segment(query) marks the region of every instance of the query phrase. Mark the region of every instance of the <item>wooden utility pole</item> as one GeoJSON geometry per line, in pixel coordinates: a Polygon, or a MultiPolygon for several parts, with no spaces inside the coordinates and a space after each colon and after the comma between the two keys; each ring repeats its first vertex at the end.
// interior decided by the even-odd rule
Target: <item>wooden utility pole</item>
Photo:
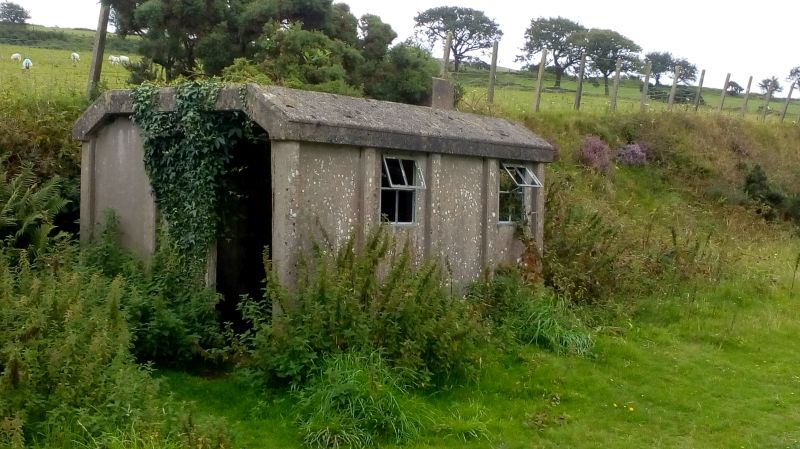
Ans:
{"type": "Polygon", "coordinates": [[[487,102],[491,105],[493,104],[496,81],[497,64],[498,50],[498,41],[494,41],[493,45],[489,85],[487,96],[487,102]]]}
{"type": "Polygon", "coordinates": [[[701,73],[695,97],[694,106],[694,110],[697,112],[700,104],[702,90],[706,71],[704,68],[701,72],[701,73]]]}
{"type": "Polygon", "coordinates": [[[446,38],[445,45],[443,51],[443,57],[441,73],[442,78],[447,79],[448,75],[448,70],[450,55],[450,51],[452,43],[453,35],[452,37],[452,32],[448,32],[446,38]]]}
{"type": "Polygon", "coordinates": [[[781,117],[781,122],[783,122],[787,113],[793,91],[796,83],[792,82],[791,86],[790,84],[790,89],[785,101],[782,112],[781,117]]]}
{"type": "Polygon", "coordinates": [[[752,82],[753,80],[753,76],[750,76],[748,81],[744,99],[743,105],[741,109],[741,116],[745,116],[747,112],[749,97],[751,89],[752,82]]]}
{"type": "Polygon", "coordinates": [[[681,71],[681,66],[676,66],[674,72],[673,77],[673,81],[669,96],[668,103],[668,110],[672,112],[677,86],[678,81],[681,71]]]}
{"type": "Polygon", "coordinates": [[[574,110],[579,110],[580,108],[582,92],[583,82],[585,69],[586,59],[586,53],[584,52],[581,57],[579,68],[578,78],[574,106],[574,110]]]}
{"type": "Polygon", "coordinates": [[[617,100],[620,79],[620,75],[622,63],[622,59],[617,59],[616,63],[615,74],[613,84],[613,88],[611,96],[610,105],[610,110],[612,113],[616,112],[617,100]]]}
{"type": "Polygon", "coordinates": [[[100,12],[91,61],[87,89],[87,97],[91,98],[95,95],[100,78],[102,68],[103,58],[106,41],[107,30],[110,13],[110,6],[106,4],[101,4],[100,12]]]}
{"type": "Polygon", "coordinates": [[[648,62],[645,69],[645,76],[644,83],[642,87],[642,92],[640,102],[640,109],[643,113],[646,108],[646,102],[648,97],[649,83],[650,78],[652,70],[652,63],[648,62]]]}
{"type": "Polygon", "coordinates": [[[721,94],[721,98],[719,107],[718,112],[721,112],[723,109],[726,96],[728,87],[730,81],[731,73],[727,73],[724,85],[721,94]]]}
{"type": "Polygon", "coordinates": [[[539,66],[537,82],[535,93],[534,104],[533,112],[539,112],[544,79],[547,51],[545,48],[542,52],[541,58],[539,66]]]}

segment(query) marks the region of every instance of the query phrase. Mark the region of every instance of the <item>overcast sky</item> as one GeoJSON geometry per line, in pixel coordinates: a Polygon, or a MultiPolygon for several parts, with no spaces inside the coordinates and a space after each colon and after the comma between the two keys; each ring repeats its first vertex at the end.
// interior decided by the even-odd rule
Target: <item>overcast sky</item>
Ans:
{"type": "MultiPolygon", "coordinates": [[[[732,73],[731,79],[744,86],[749,75],[754,75],[754,91],[757,81],[769,76],[777,76],[783,83],[791,68],[800,65],[800,52],[796,51],[800,2],[785,0],[770,0],[761,7],[737,2],[697,1],[658,2],[638,0],[574,0],[568,1],[480,0],[441,1],[435,0],[348,0],[356,17],[366,13],[376,14],[393,27],[402,41],[413,34],[413,18],[418,12],[435,6],[456,5],[480,9],[497,22],[504,33],[499,52],[499,65],[518,69],[514,59],[523,43],[523,34],[533,18],[562,16],[578,22],[588,28],[605,28],[617,31],[639,44],[645,52],[667,51],[678,57],[685,57],[707,72],[705,86],[722,86],[727,71],[732,73]]],[[[98,0],[15,0],[32,13],[31,23],[50,26],[95,28],[99,11],[98,0]]]]}

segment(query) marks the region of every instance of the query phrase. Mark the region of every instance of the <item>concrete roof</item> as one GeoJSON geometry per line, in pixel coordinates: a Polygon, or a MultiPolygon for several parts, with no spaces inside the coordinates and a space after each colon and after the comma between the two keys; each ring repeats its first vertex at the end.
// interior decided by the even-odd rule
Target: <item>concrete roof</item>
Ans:
{"type": "MultiPolygon", "coordinates": [[[[426,107],[278,87],[249,84],[243,96],[239,85],[227,87],[221,91],[216,108],[221,111],[242,110],[256,123],[266,130],[272,141],[299,141],[329,143],[366,147],[476,156],[526,161],[549,162],[553,160],[553,147],[524,127],[504,119],[426,107]]],[[[85,141],[110,117],[133,114],[130,91],[108,91],[96,100],[80,117],[73,128],[73,138],[85,141]]],[[[175,104],[174,89],[166,88],[160,92],[160,110],[167,111],[174,110],[175,104]]]]}

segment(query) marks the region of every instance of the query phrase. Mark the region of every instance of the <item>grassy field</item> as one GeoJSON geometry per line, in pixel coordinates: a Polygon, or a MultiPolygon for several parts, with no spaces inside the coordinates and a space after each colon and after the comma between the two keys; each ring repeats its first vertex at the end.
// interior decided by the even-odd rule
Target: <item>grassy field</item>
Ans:
{"type": "MultiPolygon", "coordinates": [[[[39,48],[0,44],[0,86],[10,87],[37,97],[42,97],[60,95],[84,95],[87,86],[91,52],[80,53],[81,60],[74,64],[70,59],[71,50],[64,50],[39,48]],[[19,53],[25,58],[30,58],[33,63],[33,68],[29,70],[23,70],[20,63],[9,59],[12,53],[19,53]]],[[[106,57],[103,64],[101,79],[101,85],[107,88],[125,88],[128,74],[124,67],[120,65],[111,65],[106,57]]]]}
{"type": "MultiPolygon", "coordinates": [[[[703,260],[684,261],[685,277],[672,284],[642,277],[635,294],[617,296],[603,303],[575,305],[575,311],[591,331],[595,344],[591,357],[562,355],[531,345],[483,349],[476,379],[447,383],[444,387],[413,392],[414,412],[422,418],[422,435],[402,448],[697,448],[800,449],[800,307],[800,279],[796,279],[800,240],[795,224],[764,221],[742,191],[746,171],[756,164],[763,166],[771,182],[796,195],[800,184],[800,129],[793,123],[800,114],[800,105],[792,103],[788,123],[779,123],[773,114],[765,124],[757,121],[754,112],[762,100],[752,99],[749,115],[743,120],[737,117],[742,98],[727,98],[725,112],[716,114],[720,91],[704,90],[706,104],[698,115],[682,106],[667,114],[665,103],[649,102],[649,113],[640,114],[638,85],[626,81],[621,90],[618,114],[611,116],[601,87],[587,85],[581,113],[572,112],[574,93],[544,93],[541,114],[531,114],[534,78],[520,74],[501,73],[493,113],[519,121],[559,146],[561,159],[547,168],[547,185],[566,185],[569,203],[600,214],[639,254],[658,250],[665,259],[705,241],[703,260]],[[587,135],[598,135],[613,148],[635,141],[648,141],[664,151],[660,162],[644,167],[617,167],[611,176],[601,176],[575,163],[579,145],[587,135]]],[[[72,123],[82,107],[90,54],[81,50],[82,62],[71,64],[68,50],[0,43],[0,104],[26,113],[0,122],[14,138],[22,127],[30,133],[18,141],[0,136],[0,148],[23,148],[29,158],[54,158],[55,150],[70,154],[73,166],[79,163],[78,145],[67,137],[72,123]],[[34,61],[34,69],[25,72],[6,56],[18,51],[34,61]],[[72,107],[49,107],[59,101],[72,107]]],[[[232,436],[232,448],[303,448],[296,418],[296,396],[286,388],[260,388],[251,372],[239,370],[192,372],[161,370],[156,373],[174,398],[194,404],[196,421],[226,422],[232,436]]],[[[457,77],[468,89],[462,109],[485,112],[485,72],[468,72],[457,77]]],[[[109,88],[125,88],[126,70],[104,62],[102,83],[109,88]]],[[[44,173],[64,171],[58,162],[51,162],[44,173]]],[[[783,102],[775,99],[770,106],[780,112],[783,102]]],[[[563,88],[574,89],[574,83],[565,79],[563,88]]],[[[132,443],[120,447],[151,447],[132,443]]]]}
{"type": "MultiPolygon", "coordinates": [[[[517,352],[484,354],[478,382],[455,385],[445,391],[422,392],[415,395],[426,419],[422,438],[402,447],[417,448],[776,448],[800,448],[800,354],[795,341],[800,332],[799,285],[792,290],[792,263],[800,249],[800,241],[790,232],[754,221],[749,212],[702,204],[662,180],[654,180],[646,170],[618,170],[612,193],[593,193],[588,184],[580,195],[619,212],[631,227],[643,227],[658,203],[664,215],[656,220],[660,232],[669,218],[676,224],[715,229],[720,251],[737,255],[723,281],[687,283],[674,291],[655,291],[641,298],[621,298],[616,308],[583,308],[592,327],[596,344],[593,357],[586,358],[557,355],[530,347],[517,352]]],[[[201,377],[167,371],[161,375],[179,400],[194,401],[201,416],[224,417],[230,425],[238,448],[302,448],[293,418],[294,397],[281,390],[260,391],[249,386],[246,378],[233,374],[216,377],[201,377]]],[[[571,170],[558,166],[555,177],[571,170]]]]}
{"type": "MultiPolygon", "coordinates": [[[[505,115],[522,116],[531,112],[536,82],[535,75],[528,73],[498,73],[495,100],[496,105],[505,115]]],[[[479,71],[457,73],[453,77],[466,87],[465,106],[480,109],[485,103],[489,72],[479,71]]],[[[562,81],[562,92],[552,92],[544,91],[541,99],[540,110],[550,112],[562,112],[573,111],[577,84],[574,80],[566,77],[562,81]]],[[[610,111],[610,98],[604,94],[603,82],[597,85],[585,82],[581,102],[581,111],[599,113],[610,111]]],[[[620,113],[632,113],[640,111],[640,97],[639,82],[635,80],[621,80],[617,108],[620,113]]],[[[702,94],[705,104],[699,108],[699,112],[717,114],[721,100],[721,90],[704,87],[702,94]]],[[[731,117],[739,116],[744,102],[744,94],[737,96],[727,95],[722,114],[731,117]]],[[[752,91],[748,103],[747,119],[758,119],[758,108],[766,103],[757,90],[752,91]]],[[[773,99],[770,103],[769,121],[778,121],[786,99],[773,99]]],[[[787,114],[786,121],[797,121],[800,116],[800,100],[791,101],[787,114]]],[[[651,111],[664,111],[668,109],[667,102],[650,99],[646,104],[646,108],[651,111]]],[[[694,105],[675,104],[674,111],[694,112],[694,105]]],[[[545,88],[554,85],[554,77],[548,74],[545,79],[545,88]]]]}

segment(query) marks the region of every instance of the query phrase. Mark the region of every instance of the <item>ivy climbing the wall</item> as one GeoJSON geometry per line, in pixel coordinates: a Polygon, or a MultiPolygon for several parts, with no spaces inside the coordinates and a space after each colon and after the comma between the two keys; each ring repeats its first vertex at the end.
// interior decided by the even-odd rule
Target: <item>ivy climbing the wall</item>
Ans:
{"type": "Polygon", "coordinates": [[[250,121],[240,112],[215,112],[215,105],[223,84],[215,81],[188,81],[177,86],[175,92],[175,110],[168,112],[159,111],[159,87],[145,83],[133,90],[133,120],[141,129],[144,147],[144,165],[149,177],[157,206],[167,223],[169,234],[182,252],[196,261],[204,260],[208,250],[218,236],[224,214],[222,209],[227,197],[235,196],[227,177],[236,170],[232,163],[233,150],[240,141],[249,135],[250,121]]]}

